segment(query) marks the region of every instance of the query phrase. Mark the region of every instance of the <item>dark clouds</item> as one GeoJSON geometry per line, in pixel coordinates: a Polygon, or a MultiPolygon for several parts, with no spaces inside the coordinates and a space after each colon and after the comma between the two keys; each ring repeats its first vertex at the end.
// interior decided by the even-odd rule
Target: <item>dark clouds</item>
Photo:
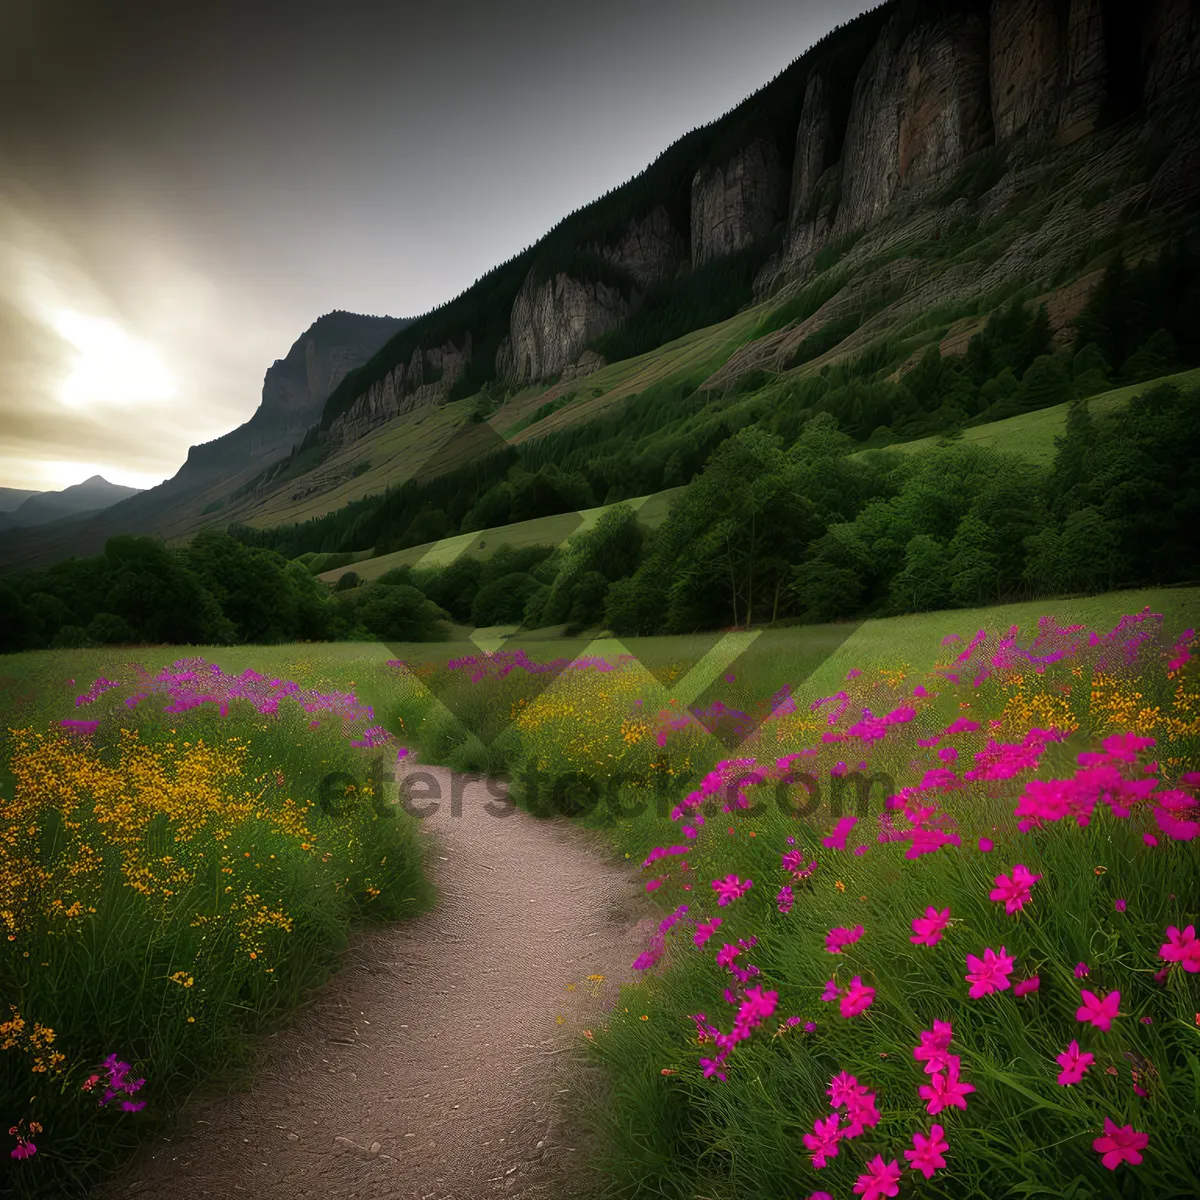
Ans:
{"type": "Polygon", "coordinates": [[[173,473],[192,442],[216,436],[251,415],[265,370],[315,317],[334,308],[412,316],[451,297],[492,266],[533,241],[565,214],[637,172],[680,134],[719,115],[774,74],[837,23],[872,5],[848,0],[642,3],[425,5],[368,3],[121,3],[0,0],[0,484],[50,487],[99,470],[149,481],[173,473]],[[64,415],[56,393],[79,353],[52,330],[47,313],[65,308],[108,322],[165,362],[175,379],[174,394],[128,406],[110,398],[64,415]]]}

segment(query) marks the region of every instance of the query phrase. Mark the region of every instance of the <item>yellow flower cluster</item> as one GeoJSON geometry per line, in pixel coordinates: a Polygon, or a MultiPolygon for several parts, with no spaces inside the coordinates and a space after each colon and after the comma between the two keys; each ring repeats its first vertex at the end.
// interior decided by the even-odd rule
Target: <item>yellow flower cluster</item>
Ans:
{"type": "MultiPolygon", "coordinates": [[[[214,875],[227,879],[223,894],[244,893],[227,908],[243,945],[261,954],[267,929],[291,930],[288,914],[237,883],[249,869],[263,867],[244,850],[238,861],[226,842],[234,831],[254,821],[264,834],[279,834],[310,850],[316,840],[307,823],[308,807],[276,792],[268,801],[267,778],[246,778],[247,744],[235,738],[216,746],[202,741],[146,745],[135,731],[123,730],[116,745],[104,750],[57,730],[46,733],[14,730],[10,769],[15,783],[12,800],[0,800],[0,924],[10,941],[43,919],[60,928],[97,911],[111,871],[148,902],[166,906],[214,875]]],[[[197,923],[207,923],[221,916],[210,912],[197,923]]]]}
{"type": "Polygon", "coordinates": [[[56,1074],[60,1072],[66,1056],[52,1049],[56,1036],[54,1029],[36,1022],[30,1027],[15,1005],[9,1005],[11,1017],[0,1023],[0,1051],[16,1050],[29,1056],[32,1061],[31,1072],[37,1074],[56,1074]]]}

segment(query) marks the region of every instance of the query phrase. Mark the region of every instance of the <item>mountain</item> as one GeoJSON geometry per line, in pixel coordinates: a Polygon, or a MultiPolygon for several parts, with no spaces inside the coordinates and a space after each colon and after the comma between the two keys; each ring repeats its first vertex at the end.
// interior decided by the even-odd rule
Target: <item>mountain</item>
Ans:
{"type": "Polygon", "coordinates": [[[139,493],[140,489],[113,484],[98,474],[80,483],[61,490],[30,494],[13,512],[0,514],[0,528],[28,528],[67,518],[98,512],[139,493]]]}
{"type": "Polygon", "coordinates": [[[330,394],[314,437],[335,447],[356,441],[408,410],[470,395],[491,379],[513,385],[577,379],[605,365],[605,350],[642,351],[815,278],[824,262],[848,256],[860,240],[891,256],[891,268],[843,299],[861,311],[881,295],[910,290],[909,312],[948,301],[984,303],[999,290],[1069,283],[1101,241],[1128,236],[1131,218],[1153,239],[1164,215],[1177,214],[1200,193],[1195,74],[1200,62],[1200,13],[1190,0],[1153,0],[1137,7],[1105,0],[895,0],[835,31],[730,114],[678,141],[636,179],[568,217],[537,245],[489,273],[454,301],[410,324],[330,394]],[[992,260],[944,268],[923,246],[988,240],[992,260]],[[1020,208],[1057,192],[1051,220],[1038,230],[1020,227],[1020,208]],[[674,319],[691,308],[699,320],[674,319]]]}
{"type": "MultiPolygon", "coordinates": [[[[724,117],[685,135],[631,181],[566,217],[536,244],[492,270],[455,299],[347,353],[334,370],[311,373],[306,345],[271,368],[258,414],[236,432],[192,450],[176,478],[83,523],[0,537],[0,569],[98,550],[108,532],[150,532],[182,540],[208,523],[235,525],[290,551],[360,551],[519,517],[477,502],[508,481],[514,496],[542,468],[587,474],[595,503],[680,485],[704,463],[726,399],[760,396],[770,426],[835,367],[883,392],[915,369],[937,397],[936,361],[967,358],[974,339],[1006,305],[1024,306],[1034,344],[1062,351],[1076,345],[1076,322],[1114,261],[1153,261],[1173,240],[1195,231],[1200,202],[1200,4],[1179,0],[891,0],[833,32],[724,117]],[[645,421],[663,433],[663,449],[614,456],[599,434],[645,421]]],[[[857,440],[926,436],[985,415],[951,396],[918,413],[893,413],[872,391],[837,420],[857,440]]],[[[1132,350],[1168,365],[1194,365],[1195,327],[1188,305],[1159,304],[1151,287],[1134,308],[1162,314],[1147,346],[1109,347],[1091,369],[1116,371],[1132,350]]],[[[999,414],[1040,394],[1034,385],[986,373],[968,398],[999,414]]],[[[560,493],[567,508],[587,507],[568,489],[560,493]]],[[[1042,369],[1049,392],[1056,389],[1054,363],[1042,369]]]]}
{"type": "Polygon", "coordinates": [[[40,493],[34,490],[0,487],[0,514],[5,514],[13,512],[27,499],[40,493]]]}
{"type": "Polygon", "coordinates": [[[283,359],[276,360],[266,373],[259,407],[247,423],[213,441],[189,448],[187,459],[176,479],[193,483],[255,464],[260,468],[290,447],[319,416],[329,395],[350,371],[368,360],[387,340],[410,323],[402,318],[365,316],[337,311],[322,316],[297,339],[283,359]]]}
{"type": "Polygon", "coordinates": [[[409,323],[403,318],[365,316],[336,310],[319,318],[295,341],[284,358],[277,360],[266,370],[259,407],[247,422],[216,440],[189,448],[187,459],[176,474],[162,484],[133,496],[129,489],[98,514],[78,508],[54,511],[44,517],[34,533],[23,521],[0,522],[0,569],[6,570],[48,563],[67,557],[96,553],[114,533],[143,533],[169,537],[188,532],[203,515],[205,491],[225,483],[234,488],[286,453],[321,412],[326,398],[350,370],[368,360],[388,338],[409,323]]]}

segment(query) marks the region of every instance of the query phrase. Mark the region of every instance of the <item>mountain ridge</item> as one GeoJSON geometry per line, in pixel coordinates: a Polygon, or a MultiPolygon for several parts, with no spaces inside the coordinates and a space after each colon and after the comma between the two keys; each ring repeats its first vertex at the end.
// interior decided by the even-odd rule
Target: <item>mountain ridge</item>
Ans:
{"type": "MultiPolygon", "coordinates": [[[[77,540],[94,548],[106,529],[184,537],[208,523],[286,521],[280,496],[347,498],[346,481],[361,476],[379,491],[408,476],[380,470],[375,444],[443,409],[448,437],[463,416],[453,403],[477,395],[478,420],[515,391],[528,406],[478,444],[480,451],[558,433],[598,407],[573,397],[603,390],[617,363],[672,344],[691,331],[729,327],[731,340],[691,386],[722,393],[759,374],[805,375],[846,359],[909,344],[909,367],[924,350],[920,323],[943,311],[977,329],[995,305],[1013,295],[1055,297],[1054,332],[1059,345],[1116,247],[1143,255],[1165,244],[1200,196],[1199,14],[1189,0],[1152,0],[1134,12],[1112,0],[891,0],[832,32],[721,119],[683,136],[635,178],[566,217],[530,248],[482,276],[459,296],[398,328],[357,365],[340,371],[311,424],[300,427],[316,393],[294,404],[283,394],[300,379],[298,343],[268,370],[261,409],[239,430],[189,451],[188,462],[155,494],[88,523],[77,540]],[[750,323],[731,319],[755,305],[761,314],[750,323]],[[281,388],[279,404],[266,403],[271,379],[281,388]]],[[[74,536],[66,529],[54,546],[0,546],[0,564],[8,568],[64,551],[74,536]]],[[[943,352],[966,353],[966,337],[943,352]]]]}

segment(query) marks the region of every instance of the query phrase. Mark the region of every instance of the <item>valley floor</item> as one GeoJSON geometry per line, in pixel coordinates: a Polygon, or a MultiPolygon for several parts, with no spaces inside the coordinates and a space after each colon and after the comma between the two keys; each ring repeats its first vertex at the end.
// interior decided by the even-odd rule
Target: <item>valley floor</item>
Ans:
{"type": "MultiPolygon", "coordinates": [[[[564,1101],[575,1107],[591,1076],[574,1049],[614,997],[653,920],[635,874],[587,844],[586,831],[512,810],[500,817],[483,780],[414,763],[407,777],[426,772],[436,780],[442,801],[421,824],[428,841],[428,869],[440,897],[434,911],[418,921],[366,931],[355,937],[343,968],[289,1028],[270,1038],[250,1090],[197,1102],[173,1139],[149,1146],[102,1196],[221,1198],[252,1194],[257,1200],[406,1198],[468,1200],[494,1194],[537,1200],[581,1194],[589,1186],[586,1141],[566,1119],[564,1101]],[[461,787],[461,816],[452,813],[451,787],[461,787]]],[[[412,794],[438,795],[426,782],[412,794]]]]}

